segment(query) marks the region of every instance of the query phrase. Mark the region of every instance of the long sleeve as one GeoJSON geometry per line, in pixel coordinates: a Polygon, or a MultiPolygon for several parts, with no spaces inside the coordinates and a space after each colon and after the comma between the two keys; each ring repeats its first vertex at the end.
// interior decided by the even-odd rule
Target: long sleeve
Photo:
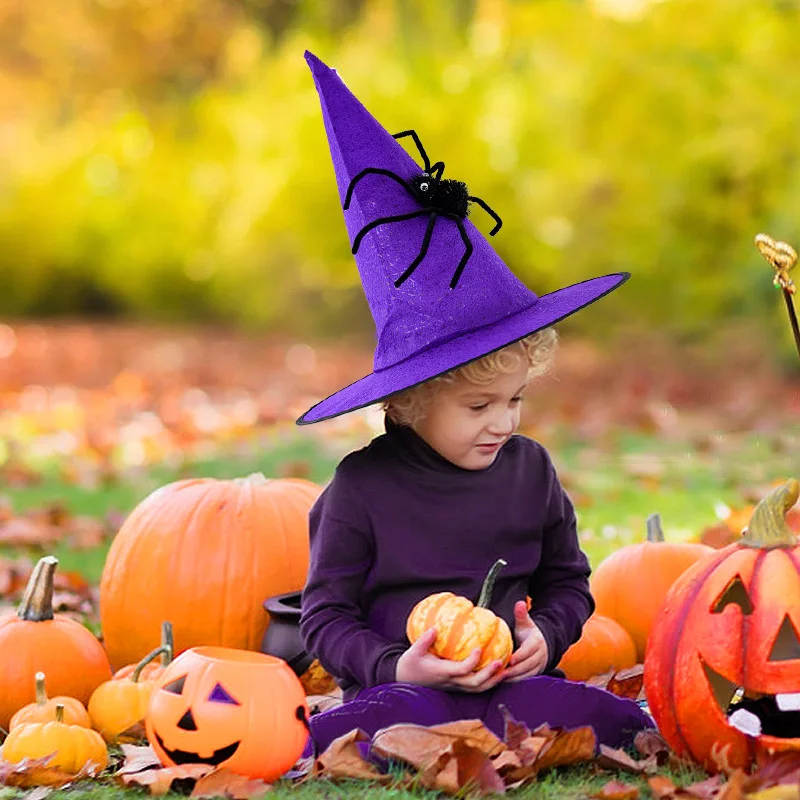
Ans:
{"type": "Polygon", "coordinates": [[[310,536],[310,562],[306,585],[302,594],[300,632],[307,651],[315,656],[326,670],[340,680],[344,689],[354,684],[364,687],[395,681],[397,660],[405,649],[405,644],[387,641],[368,627],[360,601],[367,577],[374,560],[374,539],[369,521],[349,484],[351,480],[340,464],[332,480],[317,500],[309,514],[310,536]]]}
{"type": "Polygon", "coordinates": [[[530,579],[531,617],[540,629],[548,645],[549,657],[545,670],[549,671],[557,665],[566,650],[580,637],[583,625],[596,606],[590,592],[588,580],[591,570],[588,560],[579,545],[574,507],[562,486],[548,457],[549,485],[547,522],[543,534],[541,562],[530,579]]]}

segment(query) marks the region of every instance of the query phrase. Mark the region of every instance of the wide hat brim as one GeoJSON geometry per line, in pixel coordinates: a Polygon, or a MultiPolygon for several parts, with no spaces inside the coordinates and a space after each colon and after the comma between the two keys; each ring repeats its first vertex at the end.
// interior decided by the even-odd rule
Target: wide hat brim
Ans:
{"type": "Polygon", "coordinates": [[[312,407],[295,421],[299,425],[315,423],[375,404],[392,395],[460,367],[560,321],[606,295],[620,286],[630,277],[630,273],[622,272],[589,279],[537,297],[530,307],[478,328],[461,332],[453,338],[428,349],[417,352],[408,358],[381,370],[377,370],[342,389],[312,407]]]}

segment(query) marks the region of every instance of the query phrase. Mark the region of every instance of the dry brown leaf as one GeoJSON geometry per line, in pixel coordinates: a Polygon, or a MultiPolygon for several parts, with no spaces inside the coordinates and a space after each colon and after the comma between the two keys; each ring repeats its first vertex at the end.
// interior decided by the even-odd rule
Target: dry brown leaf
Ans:
{"type": "Polygon", "coordinates": [[[40,786],[50,786],[59,787],[75,781],[96,777],[100,772],[99,764],[90,761],[77,773],[70,773],[56,767],[49,766],[54,754],[39,758],[25,758],[16,763],[0,761],[0,785],[28,788],[40,786]]]}
{"type": "Polygon", "coordinates": [[[333,695],[338,692],[341,696],[341,689],[333,678],[325,670],[316,658],[304,673],[300,677],[300,681],[304,688],[307,695],[333,695]]]}
{"type": "MultiPolygon", "coordinates": [[[[544,744],[534,764],[538,771],[552,767],[569,765],[580,762],[594,759],[597,743],[595,733],[589,725],[568,731],[561,731],[552,739],[544,744]]],[[[539,729],[533,732],[535,736],[539,729]]]]}
{"type": "Polygon", "coordinates": [[[309,707],[309,711],[311,715],[322,712],[335,707],[342,705],[343,701],[341,693],[337,694],[315,695],[307,695],[306,700],[309,707]]]}
{"type": "Polygon", "coordinates": [[[642,755],[647,756],[654,755],[658,757],[660,764],[666,763],[670,749],[668,745],[659,732],[655,728],[639,731],[634,738],[634,746],[642,755]]]}
{"type": "Polygon", "coordinates": [[[677,786],[670,779],[665,776],[658,775],[648,778],[648,784],[652,793],[654,800],[672,800],[676,797],[676,793],[679,791],[677,786]]]}
{"type": "Polygon", "coordinates": [[[455,722],[434,726],[423,726],[410,723],[400,723],[380,730],[373,736],[372,747],[380,756],[395,758],[410,764],[420,771],[424,770],[446,752],[454,742],[458,741],[481,752],[488,758],[497,755],[506,749],[504,743],[479,720],[460,720],[455,722]]]}
{"type": "Polygon", "coordinates": [[[640,698],[643,691],[644,673],[644,667],[642,663],[635,666],[615,672],[609,681],[605,688],[610,692],[618,696],[635,700],[640,698]]]}
{"type": "Polygon", "coordinates": [[[47,796],[53,792],[55,787],[49,786],[39,786],[25,793],[24,800],[44,800],[47,796]]]}
{"type": "Polygon", "coordinates": [[[621,749],[616,749],[600,744],[599,747],[599,754],[596,760],[596,764],[601,768],[613,770],[621,770],[635,774],[640,774],[644,773],[651,774],[655,772],[658,766],[655,754],[640,760],[634,759],[621,749]]]}
{"type": "Polygon", "coordinates": [[[155,767],[159,768],[162,766],[160,760],[154,750],[150,745],[142,746],[124,743],[120,745],[124,755],[124,761],[123,765],[114,775],[131,774],[155,767]]]}
{"type": "Polygon", "coordinates": [[[746,774],[741,770],[738,769],[733,771],[729,778],[715,798],[715,800],[745,800],[744,786],[747,778],[746,774]]]}
{"type": "Polygon", "coordinates": [[[682,791],[686,793],[689,798],[698,798],[701,800],[712,800],[712,798],[716,798],[723,784],[723,776],[720,774],[716,774],[706,779],[682,788],[682,791]]]}
{"type": "Polygon", "coordinates": [[[504,720],[504,740],[508,748],[514,750],[526,739],[530,736],[530,731],[526,724],[515,719],[511,713],[505,705],[499,704],[498,708],[504,720]]]}
{"type": "Polygon", "coordinates": [[[21,517],[15,517],[0,526],[0,542],[6,545],[23,547],[42,546],[60,541],[64,536],[63,530],[54,526],[41,522],[21,517]]]}
{"type": "Polygon", "coordinates": [[[148,769],[131,774],[117,774],[117,780],[125,786],[133,785],[147,788],[151,795],[158,796],[166,794],[171,788],[174,781],[198,780],[213,770],[213,766],[198,764],[148,769]]]}
{"type": "Polygon", "coordinates": [[[364,760],[356,743],[369,741],[369,737],[359,729],[354,729],[348,733],[335,739],[317,759],[314,769],[315,776],[334,779],[339,778],[356,778],[386,782],[390,779],[390,775],[384,775],[373,765],[364,760]]]}
{"type": "Polygon", "coordinates": [[[225,797],[234,800],[248,800],[252,797],[261,796],[272,789],[272,785],[262,780],[246,777],[222,768],[218,768],[200,778],[196,783],[189,797],[202,798],[225,797]]]}
{"type": "Polygon", "coordinates": [[[603,786],[600,792],[590,795],[594,798],[600,798],[600,800],[636,800],[640,795],[638,787],[616,781],[610,781],[603,786]]]}
{"type": "Polygon", "coordinates": [[[748,779],[745,786],[746,791],[752,792],[781,784],[800,784],[800,752],[787,751],[760,756],[757,761],[757,769],[748,779]]]}

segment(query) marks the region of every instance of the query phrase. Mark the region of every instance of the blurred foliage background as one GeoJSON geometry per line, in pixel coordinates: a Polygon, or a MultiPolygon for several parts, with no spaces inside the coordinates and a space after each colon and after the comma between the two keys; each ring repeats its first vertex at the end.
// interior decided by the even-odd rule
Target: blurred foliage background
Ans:
{"type": "MultiPolygon", "coordinates": [[[[60,4],[0,0],[0,313],[4,316],[101,315],[157,321],[214,321],[255,329],[330,336],[355,329],[372,332],[372,323],[349,248],[314,85],[302,54],[307,47],[333,67],[389,132],[415,127],[430,155],[500,213],[505,227],[491,242],[516,274],[539,294],[605,272],[628,270],[635,276],[621,291],[569,325],[607,333],[656,330],[681,342],[706,341],[731,324],[780,345],[770,351],[791,370],[797,363],[783,306],[752,240],[758,231],[800,245],[800,9],[790,0],[664,0],[650,3],[565,0],[81,0],[60,4]]],[[[476,208],[472,220],[487,233],[492,222],[476,208]]]]}

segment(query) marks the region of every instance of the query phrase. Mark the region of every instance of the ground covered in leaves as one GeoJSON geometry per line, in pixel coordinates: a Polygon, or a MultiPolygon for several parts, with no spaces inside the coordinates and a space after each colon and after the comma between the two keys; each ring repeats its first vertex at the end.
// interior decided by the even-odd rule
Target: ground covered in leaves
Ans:
{"type": "MultiPolygon", "coordinates": [[[[369,343],[354,340],[325,345],[205,330],[162,330],[132,326],[96,326],[77,324],[0,326],[0,614],[13,613],[37,556],[57,553],[55,609],[80,620],[98,633],[97,584],[108,545],[126,514],[157,485],[188,475],[235,477],[256,470],[271,476],[300,475],[324,484],[340,456],[383,431],[381,414],[373,408],[300,429],[293,421],[312,404],[372,370],[369,343]]],[[[737,534],[753,505],[773,483],[798,473],[796,455],[800,441],[800,377],[782,375],[743,346],[721,361],[660,343],[633,342],[616,356],[589,343],[564,341],[554,374],[542,379],[526,400],[521,431],[543,442],[551,451],[578,510],[582,543],[594,563],[624,543],[643,539],[646,515],[660,511],[667,538],[698,539],[720,544],[737,534]]],[[[312,797],[371,793],[423,796],[432,791],[452,793],[509,791],[530,797],[689,798],[797,797],[800,760],[787,757],[764,764],[750,777],[735,772],[727,781],[680,764],[656,735],[638,737],[634,752],[596,751],[590,731],[528,731],[510,719],[503,741],[473,722],[431,730],[397,725],[368,741],[354,734],[296,768],[289,779],[269,787],[204,767],[161,770],[148,747],[125,746],[102,779],[72,783],[86,793],[108,795],[125,790],[247,797],[267,791],[312,797]],[[390,764],[387,775],[376,771],[375,758],[390,764]]],[[[641,666],[592,680],[619,694],[641,699],[641,666]]],[[[2,766],[0,797],[20,792],[42,763],[15,770],[2,766]]],[[[319,708],[338,701],[334,695],[309,697],[319,708]]],[[[52,789],[26,789],[35,799],[52,789]]]]}

